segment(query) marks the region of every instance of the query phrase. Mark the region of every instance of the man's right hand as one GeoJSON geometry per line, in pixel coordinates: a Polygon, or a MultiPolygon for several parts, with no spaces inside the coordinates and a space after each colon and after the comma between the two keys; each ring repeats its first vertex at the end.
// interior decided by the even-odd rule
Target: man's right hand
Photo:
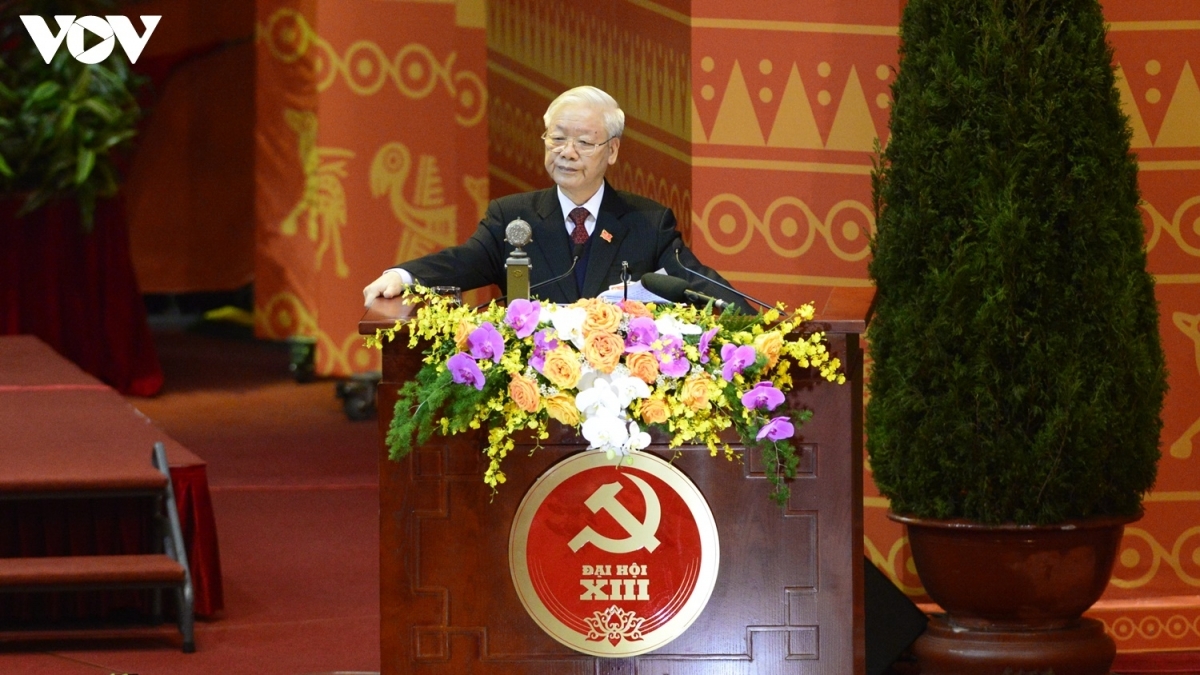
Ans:
{"type": "Polygon", "coordinates": [[[405,275],[399,270],[390,270],[385,272],[378,278],[363,289],[364,301],[364,306],[369,306],[376,297],[390,298],[399,296],[406,284],[405,275]]]}

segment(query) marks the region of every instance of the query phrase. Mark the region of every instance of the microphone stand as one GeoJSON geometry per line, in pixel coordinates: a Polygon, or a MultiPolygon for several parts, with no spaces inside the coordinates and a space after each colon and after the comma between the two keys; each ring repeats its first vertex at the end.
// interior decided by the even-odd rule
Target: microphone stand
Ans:
{"type": "Polygon", "coordinates": [[[515,299],[528,299],[530,291],[530,263],[528,255],[519,246],[506,261],[507,287],[508,295],[515,299]]]}
{"type": "Polygon", "coordinates": [[[509,223],[505,231],[505,241],[513,245],[514,249],[506,261],[506,290],[508,295],[515,299],[525,299],[529,298],[530,262],[528,254],[523,250],[523,246],[528,245],[531,241],[531,229],[528,223],[518,217],[509,223]]]}
{"type": "MultiPolygon", "coordinates": [[[[773,309],[774,307],[768,304],[715,279],[709,277],[689,268],[683,264],[680,258],[680,247],[674,248],[674,256],[676,264],[683,270],[689,273],[707,281],[717,286],[755,303],[766,309],[773,309]]],[[[789,318],[790,316],[787,312],[783,312],[784,318],[789,318]]]]}

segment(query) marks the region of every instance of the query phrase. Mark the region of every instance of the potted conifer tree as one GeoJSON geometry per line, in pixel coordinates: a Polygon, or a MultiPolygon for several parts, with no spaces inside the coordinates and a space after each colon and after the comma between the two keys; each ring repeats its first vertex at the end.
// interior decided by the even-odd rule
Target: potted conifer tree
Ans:
{"type": "Polygon", "coordinates": [[[873,361],[866,417],[867,446],[875,482],[907,530],[918,573],[929,595],[945,609],[915,646],[923,673],[1107,673],[1116,649],[1097,621],[1080,618],[1106,587],[1125,523],[1140,517],[1142,497],[1155,481],[1166,378],[1152,275],[1147,272],[1135,157],[1130,153],[1127,120],[1120,110],[1104,19],[1098,0],[909,0],[901,20],[901,65],[893,87],[891,136],[873,178],[877,226],[869,272],[877,288],[876,308],[868,334],[873,361]]]}

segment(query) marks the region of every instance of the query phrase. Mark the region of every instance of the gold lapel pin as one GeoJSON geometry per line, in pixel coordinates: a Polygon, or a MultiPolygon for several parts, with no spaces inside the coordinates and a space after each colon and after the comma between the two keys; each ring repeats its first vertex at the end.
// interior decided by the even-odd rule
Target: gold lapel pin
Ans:
{"type": "Polygon", "coordinates": [[[607,242],[611,243],[613,235],[606,230],[602,230],[599,236],[607,242]]]}

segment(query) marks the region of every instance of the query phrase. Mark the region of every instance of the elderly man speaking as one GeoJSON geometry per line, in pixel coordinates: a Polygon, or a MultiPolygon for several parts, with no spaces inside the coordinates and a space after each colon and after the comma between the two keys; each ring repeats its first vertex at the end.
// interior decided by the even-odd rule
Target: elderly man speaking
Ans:
{"type": "Polygon", "coordinates": [[[528,222],[532,231],[532,241],[525,249],[531,261],[530,281],[533,295],[560,304],[595,296],[620,281],[624,262],[632,279],[661,269],[674,270],[695,291],[729,302],[752,314],[752,308],[736,294],[680,269],[679,265],[726,284],[715,271],[701,264],[683,242],[672,210],[652,200],[613,188],[604,179],[607,169],[617,161],[625,115],[611,96],[596,87],[582,86],[564,92],[550,104],[544,116],[544,166],[557,187],[503,197],[491,202],[475,234],[464,243],[405,263],[388,270],[363,290],[365,305],[380,296],[390,298],[399,295],[404,284],[416,281],[428,286],[455,286],[468,290],[494,284],[504,292],[506,283],[505,262],[513,248],[505,242],[505,226],[516,218],[528,222]],[[567,274],[574,262],[574,274],[567,274]]]}

